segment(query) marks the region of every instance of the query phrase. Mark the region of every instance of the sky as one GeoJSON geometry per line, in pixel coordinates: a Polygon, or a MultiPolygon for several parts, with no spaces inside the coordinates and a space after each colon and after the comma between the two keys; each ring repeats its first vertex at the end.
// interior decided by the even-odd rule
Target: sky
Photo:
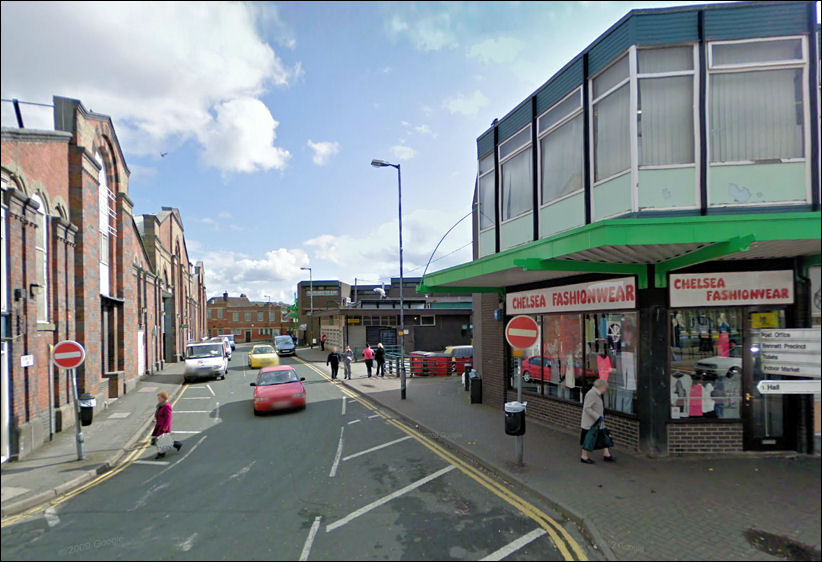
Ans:
{"type": "MultiPolygon", "coordinates": [[[[2,2],[1,98],[49,104],[54,94],[81,100],[87,109],[111,116],[130,170],[129,191],[136,214],[159,212],[164,205],[180,208],[191,262],[204,261],[208,296],[245,293],[252,299],[293,302],[297,282],[309,279],[304,267],[311,267],[313,278],[375,284],[399,275],[397,170],[369,166],[374,158],[402,165],[404,276],[421,276],[441,236],[470,211],[476,173],[476,139],[631,9],[696,4],[692,2],[582,2],[355,3],[351,2],[222,3],[166,2],[2,2]]],[[[428,269],[433,271],[471,260],[471,225],[469,216],[443,240],[428,269]]],[[[27,128],[50,122],[49,108],[23,106],[27,128]]],[[[3,103],[3,126],[14,120],[10,104],[3,103]]]]}

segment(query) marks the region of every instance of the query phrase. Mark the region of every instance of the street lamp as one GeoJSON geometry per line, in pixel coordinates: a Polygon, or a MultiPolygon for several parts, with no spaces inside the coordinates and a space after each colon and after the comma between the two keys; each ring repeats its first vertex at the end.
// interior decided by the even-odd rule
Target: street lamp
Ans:
{"type": "Polygon", "coordinates": [[[310,332],[312,339],[309,346],[313,348],[313,294],[313,273],[311,267],[306,266],[299,269],[304,270],[308,270],[310,277],[310,287],[309,291],[310,301],[311,330],[310,332]]]}
{"type": "Polygon", "coordinates": [[[399,254],[400,276],[400,323],[401,327],[400,350],[400,359],[401,365],[400,369],[401,387],[401,399],[406,399],[406,382],[404,356],[404,338],[405,334],[404,321],[404,289],[403,266],[402,224],[401,185],[401,171],[400,164],[392,164],[383,160],[373,159],[371,165],[376,168],[387,167],[395,167],[398,173],[398,198],[399,220],[399,254]]]}

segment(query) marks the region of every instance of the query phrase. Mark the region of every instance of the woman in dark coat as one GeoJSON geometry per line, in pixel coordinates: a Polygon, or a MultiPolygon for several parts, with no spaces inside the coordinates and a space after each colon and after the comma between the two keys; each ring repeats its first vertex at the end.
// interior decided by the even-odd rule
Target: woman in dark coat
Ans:
{"type": "MultiPolygon", "coordinates": [[[[155,426],[152,435],[152,444],[155,444],[160,436],[167,433],[171,433],[172,418],[173,414],[171,405],[168,400],[168,394],[162,391],[157,394],[158,402],[155,412],[155,426]]],[[[159,459],[165,457],[165,450],[160,450],[154,458],[159,459]]],[[[179,451],[182,446],[182,442],[174,441],[172,446],[179,451]]]]}
{"type": "Polygon", "coordinates": [[[379,376],[384,377],[385,369],[385,350],[382,344],[383,343],[379,343],[375,352],[375,358],[377,366],[376,372],[375,376],[379,376]]]}

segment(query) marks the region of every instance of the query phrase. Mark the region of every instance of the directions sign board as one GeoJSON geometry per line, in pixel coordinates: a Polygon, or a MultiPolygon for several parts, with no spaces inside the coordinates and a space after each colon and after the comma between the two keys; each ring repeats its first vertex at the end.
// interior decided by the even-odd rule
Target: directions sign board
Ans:
{"type": "Polygon", "coordinates": [[[757,386],[757,390],[762,394],[820,394],[820,380],[761,380],[757,386]]]}
{"type": "Polygon", "coordinates": [[[65,369],[73,369],[81,365],[85,359],[85,350],[82,345],[75,341],[69,340],[59,342],[54,348],[52,360],[57,367],[65,369]]]}
{"type": "Polygon", "coordinates": [[[515,349],[527,349],[533,346],[537,342],[539,333],[538,325],[534,319],[529,316],[521,315],[515,317],[510,320],[506,328],[505,333],[507,342],[515,349]]]}
{"type": "Polygon", "coordinates": [[[819,379],[822,366],[822,360],[819,355],[822,347],[822,331],[816,327],[810,329],[764,329],[758,331],[758,344],[760,348],[761,369],[764,374],[798,377],[809,377],[819,379]]]}

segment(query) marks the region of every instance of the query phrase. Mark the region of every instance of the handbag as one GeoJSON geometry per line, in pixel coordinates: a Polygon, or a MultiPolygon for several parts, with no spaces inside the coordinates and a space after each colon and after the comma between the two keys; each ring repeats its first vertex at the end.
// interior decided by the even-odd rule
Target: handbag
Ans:
{"type": "Polygon", "coordinates": [[[156,441],[156,445],[159,452],[163,453],[171,449],[174,442],[173,437],[171,433],[166,433],[157,437],[156,441]]]}
{"type": "Polygon", "coordinates": [[[612,438],[610,436],[610,432],[608,428],[600,428],[598,432],[594,448],[596,450],[607,448],[611,449],[614,445],[612,438]]]}

